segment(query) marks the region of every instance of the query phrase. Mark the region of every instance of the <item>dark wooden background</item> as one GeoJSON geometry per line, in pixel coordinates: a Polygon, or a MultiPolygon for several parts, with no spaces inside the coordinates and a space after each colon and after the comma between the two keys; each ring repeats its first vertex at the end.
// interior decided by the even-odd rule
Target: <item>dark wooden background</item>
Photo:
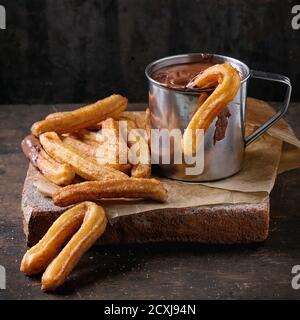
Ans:
{"type": "MultiPolygon", "coordinates": [[[[9,103],[38,103],[79,102],[91,101],[114,92],[119,92],[129,97],[131,101],[147,101],[147,85],[144,75],[144,69],[147,64],[155,59],[173,54],[191,52],[210,52],[228,55],[241,59],[253,68],[284,74],[291,77],[294,87],[293,100],[300,101],[300,91],[296,89],[300,86],[299,57],[300,30],[296,31],[291,28],[291,8],[299,1],[283,0],[253,0],[247,1],[231,0],[58,0],[0,0],[7,10],[7,30],[0,30],[0,104],[9,103]]],[[[282,91],[276,87],[257,83],[251,86],[250,94],[266,100],[281,100],[282,91]]]]}

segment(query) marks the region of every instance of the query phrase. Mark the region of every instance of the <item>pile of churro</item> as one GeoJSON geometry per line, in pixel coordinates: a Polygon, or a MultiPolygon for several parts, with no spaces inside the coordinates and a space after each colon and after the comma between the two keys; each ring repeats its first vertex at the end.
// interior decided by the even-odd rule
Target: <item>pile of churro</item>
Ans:
{"type": "Polygon", "coordinates": [[[120,95],[113,95],[93,104],[71,111],[54,113],[47,116],[44,120],[34,123],[31,129],[31,134],[22,141],[22,148],[26,156],[42,175],[35,183],[36,189],[46,197],[51,197],[55,205],[63,207],[73,205],[77,205],[62,214],[49,230],[40,242],[26,253],[21,264],[21,271],[29,275],[44,272],[42,279],[42,289],[47,291],[55,289],[62,284],[82,256],[104,232],[107,221],[104,210],[97,202],[102,199],[126,199],[131,198],[162,202],[167,201],[167,192],[162,183],[155,179],[151,178],[151,170],[147,112],[130,112],[126,111],[128,100],[120,95]],[[137,154],[129,151],[133,144],[138,144],[140,157],[133,159],[137,154]],[[120,123],[127,125],[124,133],[120,131],[120,123]],[[122,134],[131,135],[131,140],[122,134]]]}
{"type": "MultiPolygon", "coordinates": [[[[21,271],[29,275],[44,272],[42,279],[42,290],[54,290],[63,283],[80,258],[103,233],[107,223],[104,209],[97,204],[100,199],[146,199],[151,201],[166,202],[168,194],[162,183],[158,180],[151,178],[151,166],[149,109],[144,112],[126,112],[128,100],[120,95],[113,95],[93,104],[72,111],[49,114],[44,120],[34,123],[31,129],[31,134],[22,141],[23,151],[32,164],[42,173],[42,178],[35,182],[35,186],[44,196],[51,197],[55,205],[63,207],[76,205],[61,215],[48,231],[41,241],[26,253],[21,264],[21,271]],[[137,146],[138,152],[131,152],[137,146]],[[121,129],[125,126],[126,130],[121,129]]],[[[198,129],[206,130],[217,116],[236,95],[240,87],[240,78],[238,72],[230,64],[220,64],[211,66],[192,80],[186,87],[203,89],[214,87],[212,94],[204,93],[200,94],[189,124],[187,128],[191,134],[186,130],[183,136],[183,148],[185,152],[197,153],[195,134],[198,129]],[[186,148],[192,144],[192,148],[186,148]]]]}

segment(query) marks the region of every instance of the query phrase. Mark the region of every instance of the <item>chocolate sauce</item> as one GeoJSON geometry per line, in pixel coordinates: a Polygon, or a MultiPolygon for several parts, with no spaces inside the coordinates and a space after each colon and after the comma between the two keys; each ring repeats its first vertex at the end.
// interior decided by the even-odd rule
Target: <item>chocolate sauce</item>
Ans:
{"type": "Polygon", "coordinates": [[[21,145],[23,152],[25,155],[36,168],[37,165],[37,161],[39,154],[39,153],[42,148],[40,143],[38,139],[32,135],[29,135],[25,137],[22,142],[21,145]]]}
{"type": "Polygon", "coordinates": [[[187,84],[194,78],[199,74],[209,67],[213,65],[212,63],[190,63],[188,64],[180,64],[164,67],[154,72],[151,76],[154,80],[170,88],[179,89],[186,89],[187,84]]]}
{"type": "Polygon", "coordinates": [[[228,118],[232,115],[227,107],[221,111],[218,115],[218,117],[215,126],[216,127],[214,135],[214,145],[217,141],[221,141],[223,139],[224,139],[226,131],[228,124],[228,118]]]}

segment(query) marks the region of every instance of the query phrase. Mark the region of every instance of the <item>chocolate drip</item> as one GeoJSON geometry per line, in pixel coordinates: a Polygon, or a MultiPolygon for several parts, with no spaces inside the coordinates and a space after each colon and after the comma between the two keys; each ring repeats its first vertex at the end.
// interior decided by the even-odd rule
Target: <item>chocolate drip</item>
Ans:
{"type": "Polygon", "coordinates": [[[22,142],[21,145],[23,152],[25,155],[36,168],[37,165],[37,161],[39,154],[39,153],[42,148],[40,143],[38,139],[32,135],[29,135],[25,137],[22,142]]]}
{"type": "Polygon", "coordinates": [[[218,117],[215,126],[216,127],[214,135],[214,143],[215,145],[216,141],[219,141],[225,138],[226,131],[228,124],[228,119],[231,115],[229,110],[227,107],[221,111],[218,115],[218,117]]]}
{"type": "Polygon", "coordinates": [[[164,67],[156,71],[152,74],[152,78],[158,82],[170,88],[179,89],[186,89],[187,84],[194,78],[201,73],[207,68],[212,66],[214,64],[207,62],[203,63],[180,64],[164,67]]]}

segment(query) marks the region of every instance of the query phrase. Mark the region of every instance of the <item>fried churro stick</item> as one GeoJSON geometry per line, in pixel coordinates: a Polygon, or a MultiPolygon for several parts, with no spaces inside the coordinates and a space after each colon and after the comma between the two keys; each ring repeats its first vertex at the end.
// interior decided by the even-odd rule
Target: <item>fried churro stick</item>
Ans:
{"type": "Polygon", "coordinates": [[[103,208],[91,202],[84,202],[65,212],[55,221],[46,234],[39,243],[26,252],[22,260],[20,270],[28,275],[38,274],[46,269],[42,277],[42,289],[46,291],[54,290],[58,287],[63,284],[67,277],[75,267],[81,257],[94,243],[104,232],[107,224],[107,219],[103,208]],[[65,245],[66,241],[70,239],[72,237],[70,241],[65,245]],[[60,253],[62,246],[65,246],[60,253]]]}
{"type": "Polygon", "coordinates": [[[40,170],[43,175],[49,179],[49,180],[57,185],[62,185],[64,186],[70,184],[74,180],[75,176],[75,172],[71,166],[67,164],[60,163],[51,158],[43,149],[40,144],[39,140],[32,135],[29,135],[23,139],[21,144],[23,151],[25,155],[36,168],[40,170]]]}
{"type": "MultiPolygon", "coordinates": [[[[151,178],[151,162],[149,146],[147,142],[146,133],[144,129],[145,136],[142,136],[139,131],[140,129],[136,128],[136,123],[130,120],[127,120],[128,140],[128,145],[131,149],[137,142],[139,146],[139,155],[137,155],[139,159],[135,159],[135,163],[131,170],[131,176],[137,178],[151,178]],[[131,138],[132,137],[135,139],[131,140],[131,138]],[[144,161],[139,161],[142,159],[144,161]]],[[[131,152],[131,155],[134,156],[135,152],[131,152]]]]}
{"type": "Polygon", "coordinates": [[[47,119],[37,122],[32,126],[31,131],[36,136],[42,135],[40,134],[51,131],[56,132],[60,134],[65,133],[71,133],[78,130],[91,126],[105,119],[113,114],[119,113],[125,110],[128,103],[127,99],[119,95],[113,95],[109,97],[92,104],[69,112],[55,113],[53,114],[47,119]]]}
{"type": "Polygon", "coordinates": [[[74,180],[75,176],[75,172],[73,168],[68,164],[58,162],[53,159],[42,149],[39,154],[37,161],[37,166],[44,176],[54,183],[60,186],[64,186],[70,184],[74,180]]]}
{"type": "Polygon", "coordinates": [[[81,153],[67,144],[63,143],[55,132],[48,132],[40,135],[40,141],[43,147],[49,155],[57,161],[65,163],[71,165],[75,172],[80,176],[88,180],[116,179],[121,178],[125,178],[129,176],[108,166],[98,164],[96,160],[81,153]]]}
{"type": "Polygon", "coordinates": [[[120,121],[123,120],[130,121],[135,124],[135,128],[141,129],[145,130],[147,134],[146,139],[148,144],[150,145],[151,126],[150,115],[150,109],[148,108],[147,107],[146,111],[125,111],[121,113],[115,117],[114,118],[120,121]]]}
{"type": "Polygon", "coordinates": [[[191,113],[190,118],[192,118],[198,110],[208,97],[208,93],[206,92],[202,92],[204,93],[201,93],[197,101],[195,106],[194,107],[194,108],[191,113]]]}
{"type": "Polygon", "coordinates": [[[45,119],[51,119],[56,118],[60,116],[62,116],[69,113],[69,111],[64,111],[62,112],[58,112],[52,113],[47,115],[45,119]]]}
{"type": "Polygon", "coordinates": [[[119,127],[119,122],[111,118],[109,118],[102,122],[102,133],[103,143],[99,144],[97,151],[97,160],[98,162],[112,166],[116,169],[124,172],[128,172],[131,168],[131,165],[128,163],[120,163],[121,161],[120,156],[123,157],[124,162],[128,162],[128,149],[127,144],[124,140],[122,135],[120,134],[119,127]]]}
{"type": "Polygon", "coordinates": [[[196,129],[203,129],[205,132],[221,110],[230,102],[234,99],[240,87],[240,77],[238,72],[230,64],[227,63],[223,64],[218,64],[208,68],[195,78],[186,87],[197,87],[203,89],[218,85],[213,92],[204,102],[197,111],[191,120],[187,128],[190,130],[186,130],[183,137],[183,142],[184,152],[187,153],[191,150],[187,150],[191,141],[192,147],[192,153],[196,153],[196,129]]]}
{"type": "Polygon", "coordinates": [[[151,127],[152,129],[151,120],[151,112],[149,108],[147,108],[145,112],[145,124],[146,124],[145,128],[147,133],[147,140],[149,147],[151,144],[151,127]]]}
{"type": "Polygon", "coordinates": [[[133,121],[136,125],[137,128],[142,129],[146,129],[145,111],[125,111],[114,117],[117,120],[126,120],[133,121]]]}
{"type": "MultiPolygon", "coordinates": [[[[95,142],[89,141],[91,143],[86,143],[80,140],[75,137],[69,136],[64,136],[66,137],[62,137],[62,141],[76,150],[81,153],[96,160],[97,162],[97,154],[103,150],[101,149],[100,151],[100,144],[95,142]]],[[[125,173],[129,172],[131,166],[126,164],[125,165],[117,164],[106,163],[106,165],[117,170],[121,171],[125,173]]]]}
{"type": "Polygon", "coordinates": [[[80,140],[75,137],[71,136],[65,136],[61,137],[62,142],[70,146],[80,152],[90,157],[96,157],[97,149],[98,148],[94,145],[90,145],[80,140]]]}
{"type": "MultiPolygon", "coordinates": [[[[102,126],[102,122],[100,122],[92,126],[90,126],[86,129],[90,130],[97,131],[101,130],[102,126]]],[[[114,117],[113,116],[113,115],[110,115],[110,117],[113,117],[115,120],[117,117],[118,116],[114,117]]]]}
{"type": "Polygon", "coordinates": [[[138,198],[151,199],[160,202],[166,202],[167,198],[167,192],[162,183],[155,179],[147,179],[129,178],[127,179],[120,179],[97,181],[90,181],[76,184],[62,188],[53,194],[53,200],[56,205],[61,206],[66,206],[87,200],[96,200],[104,198],[138,198]]]}
{"type": "MultiPolygon", "coordinates": [[[[149,112],[148,108],[145,113],[145,111],[125,111],[121,113],[111,117],[116,120],[119,121],[125,120],[125,121],[129,120],[135,122],[137,128],[146,130],[147,132],[148,133],[147,112],[149,112]]],[[[101,122],[88,129],[99,130],[102,128],[102,124],[101,122]]]]}
{"type": "Polygon", "coordinates": [[[83,129],[77,132],[76,131],[76,135],[84,142],[88,144],[92,143],[92,145],[98,145],[104,142],[104,140],[99,133],[90,131],[91,130],[83,129]]]}

